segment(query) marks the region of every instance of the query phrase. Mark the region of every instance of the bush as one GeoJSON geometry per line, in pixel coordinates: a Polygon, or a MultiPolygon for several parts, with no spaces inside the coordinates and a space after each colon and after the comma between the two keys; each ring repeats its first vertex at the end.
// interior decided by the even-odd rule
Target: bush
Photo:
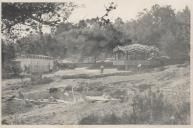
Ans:
{"type": "Polygon", "coordinates": [[[104,116],[100,122],[102,124],[121,124],[121,120],[123,119],[117,116],[113,113],[112,114],[104,116]]]}
{"type": "Polygon", "coordinates": [[[172,104],[165,99],[161,92],[150,92],[146,95],[138,95],[134,97],[132,106],[130,106],[132,109],[131,113],[129,113],[125,111],[121,116],[117,116],[116,113],[108,114],[104,116],[103,117],[92,114],[82,119],[79,123],[82,124],[132,124],[182,124],[190,124],[190,103],[186,102],[183,103],[177,106],[177,108],[172,104]]]}
{"type": "Polygon", "coordinates": [[[11,78],[20,77],[20,74],[22,71],[20,67],[17,63],[10,61],[11,62],[6,62],[6,63],[2,65],[2,77],[5,78],[11,78]]]}
{"type": "Polygon", "coordinates": [[[80,120],[79,123],[81,125],[87,125],[90,124],[88,125],[93,124],[98,124],[99,118],[100,117],[93,115],[95,114],[92,114],[80,120]]]}
{"type": "Polygon", "coordinates": [[[112,124],[120,124],[121,122],[121,118],[117,116],[113,113],[111,114],[106,115],[103,117],[97,116],[93,114],[89,115],[86,117],[80,120],[79,123],[80,124],[85,125],[92,124],[94,125],[99,124],[103,125],[101,124],[105,125],[112,124]]]}
{"type": "Polygon", "coordinates": [[[135,112],[137,119],[137,123],[144,124],[144,123],[153,124],[188,124],[190,115],[190,104],[185,102],[180,105],[178,105],[177,109],[173,104],[167,101],[161,92],[151,92],[151,91],[145,96],[137,96],[134,98],[135,102],[135,108],[136,114],[135,112]]]}
{"type": "Polygon", "coordinates": [[[41,74],[40,76],[38,75],[33,75],[31,78],[31,84],[34,85],[43,84],[47,84],[53,82],[53,79],[46,77],[42,78],[41,74]]]}

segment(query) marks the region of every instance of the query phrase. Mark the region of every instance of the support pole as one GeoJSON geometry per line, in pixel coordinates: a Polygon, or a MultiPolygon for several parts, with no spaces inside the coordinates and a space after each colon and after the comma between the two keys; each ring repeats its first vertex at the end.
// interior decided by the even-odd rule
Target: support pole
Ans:
{"type": "Polygon", "coordinates": [[[72,84],[72,91],[73,99],[74,103],[76,100],[75,99],[74,90],[74,86],[72,84]]]}

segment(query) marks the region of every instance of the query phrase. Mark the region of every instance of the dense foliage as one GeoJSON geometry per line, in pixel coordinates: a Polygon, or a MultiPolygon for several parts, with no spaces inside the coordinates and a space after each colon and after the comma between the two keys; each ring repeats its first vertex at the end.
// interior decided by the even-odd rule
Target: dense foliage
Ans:
{"type": "MultiPolygon", "coordinates": [[[[99,58],[111,57],[113,48],[118,45],[122,45],[134,43],[138,43],[157,46],[161,51],[162,55],[168,56],[174,60],[180,60],[182,61],[190,59],[190,11],[188,7],[186,7],[181,11],[176,11],[169,6],[163,6],[155,5],[150,9],[145,9],[141,12],[138,13],[137,19],[124,22],[121,18],[117,18],[113,23],[108,19],[108,15],[111,10],[117,7],[111,4],[106,10],[108,11],[104,16],[91,19],[82,20],[75,24],[68,22],[61,21],[57,23],[54,27],[56,28],[55,32],[50,34],[36,33],[31,33],[29,36],[18,39],[14,44],[14,48],[8,43],[4,43],[8,48],[4,49],[3,46],[3,51],[10,48],[15,50],[9,50],[9,54],[21,53],[24,54],[28,53],[35,54],[40,54],[63,58],[68,57],[73,57],[75,56],[79,58],[84,57],[94,57],[95,59],[99,58]]],[[[38,20],[34,21],[35,20],[29,16],[34,16],[39,14],[38,11],[33,12],[33,10],[31,14],[23,14],[24,10],[22,12],[23,20],[17,17],[11,17],[12,14],[5,16],[4,14],[10,14],[7,12],[9,9],[8,7],[12,5],[6,4],[8,5],[3,5],[3,13],[2,15],[6,30],[9,30],[10,26],[5,22],[8,20],[16,25],[17,21],[23,24],[30,20],[34,22],[44,24],[43,19],[38,22],[38,20]]],[[[43,8],[41,14],[48,13],[45,9],[49,6],[52,7],[51,13],[53,13],[55,7],[58,7],[58,5],[49,5],[42,6],[46,3],[38,5],[38,8],[43,8]]],[[[37,6],[34,2],[34,5],[30,6],[26,6],[24,9],[28,7],[33,9],[37,6]]],[[[3,59],[7,57],[4,51],[3,55],[3,59]]],[[[72,9],[74,7],[73,4],[69,7],[72,9]]],[[[72,11],[66,11],[68,14],[72,11]]],[[[13,14],[17,16],[21,14],[13,14]]],[[[68,8],[67,4],[65,7],[68,8]]]]}
{"type": "Polygon", "coordinates": [[[20,51],[24,51],[21,53],[29,53],[35,49],[44,49],[45,47],[44,39],[43,30],[45,27],[51,29],[49,30],[54,31],[57,25],[66,21],[69,17],[73,10],[78,6],[71,2],[55,3],[18,3],[16,2],[12,3],[8,3],[4,2],[3,4],[2,2],[2,18],[1,16],[2,22],[1,30],[2,34],[2,60],[3,74],[5,75],[18,73],[18,69],[16,66],[15,62],[11,61],[16,57],[16,53],[20,53],[20,51]],[[40,38],[37,38],[38,39],[35,43],[30,40],[30,38],[36,38],[36,36],[30,36],[33,34],[39,35],[40,38]],[[28,34],[27,38],[23,39],[21,38],[26,36],[28,34]],[[15,42],[18,41],[20,42],[15,42]],[[19,43],[22,42],[21,44],[19,43]]]}
{"type": "Polygon", "coordinates": [[[114,22],[101,27],[100,24],[96,18],[91,19],[83,20],[76,24],[74,24],[67,22],[59,24],[56,31],[55,35],[44,34],[44,44],[40,39],[39,35],[31,35],[22,39],[18,40],[17,44],[18,52],[44,54],[52,56],[57,56],[64,57],[67,55],[95,56],[100,56],[101,53],[105,54],[110,56],[113,48],[117,45],[127,44],[134,43],[141,43],[149,45],[154,45],[161,49],[162,53],[176,59],[189,59],[190,41],[190,11],[187,6],[182,12],[177,12],[169,6],[161,7],[159,5],[155,5],[149,10],[145,9],[139,13],[137,20],[127,21],[129,22],[123,22],[121,18],[117,18],[114,22]]]}
{"type": "Polygon", "coordinates": [[[5,37],[6,35],[8,39],[9,38],[16,39],[23,37],[22,36],[21,32],[27,34],[37,32],[41,34],[42,30],[42,26],[45,25],[48,27],[54,27],[58,24],[67,20],[69,17],[71,13],[77,5],[71,2],[55,3],[19,3],[16,2],[12,3],[2,3],[2,28],[1,30],[5,37]]]}
{"type": "Polygon", "coordinates": [[[103,115],[99,113],[92,113],[88,115],[79,121],[80,126],[81,125],[105,125],[116,124],[114,125],[123,124],[154,124],[158,125],[162,124],[173,125],[183,125],[189,123],[190,119],[190,106],[189,102],[185,101],[177,105],[175,105],[169,102],[165,96],[161,93],[153,93],[151,92],[149,96],[149,94],[144,96],[140,95],[134,97],[135,101],[136,102],[132,104],[132,108],[129,108],[131,106],[128,106],[128,108],[131,112],[129,115],[127,111],[122,114],[123,115],[118,114],[118,112],[114,111],[113,110],[111,114],[103,114],[103,115]],[[152,98],[151,94],[152,95],[154,96],[152,98]]]}

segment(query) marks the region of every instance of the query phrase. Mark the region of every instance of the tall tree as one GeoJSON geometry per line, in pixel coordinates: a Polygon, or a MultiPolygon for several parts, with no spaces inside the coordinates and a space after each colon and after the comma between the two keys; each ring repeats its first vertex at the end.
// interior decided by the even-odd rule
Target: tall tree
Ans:
{"type": "Polygon", "coordinates": [[[42,33],[42,26],[44,25],[49,26],[52,28],[56,26],[58,24],[67,20],[69,16],[75,7],[77,7],[78,6],[71,2],[55,3],[20,3],[14,2],[16,3],[2,3],[2,33],[9,36],[13,38],[18,38],[18,36],[23,36],[20,34],[22,30],[23,33],[30,33],[38,31],[41,35],[42,33]]]}

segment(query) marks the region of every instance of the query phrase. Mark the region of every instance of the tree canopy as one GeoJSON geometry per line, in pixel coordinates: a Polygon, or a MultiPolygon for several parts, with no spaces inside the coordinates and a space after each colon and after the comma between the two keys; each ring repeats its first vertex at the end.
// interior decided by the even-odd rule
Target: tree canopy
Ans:
{"type": "MultiPolygon", "coordinates": [[[[163,6],[155,5],[150,8],[152,9],[145,9],[138,13],[137,19],[124,22],[121,18],[118,18],[113,22],[108,19],[108,15],[112,10],[117,8],[113,2],[106,10],[107,11],[103,16],[95,18],[89,19],[84,19],[75,24],[68,22],[64,22],[65,20],[58,22],[55,25],[56,31],[55,29],[54,35],[46,34],[42,36],[38,33],[32,33],[28,36],[19,39],[14,45],[14,51],[17,53],[25,54],[29,53],[34,54],[40,54],[63,58],[68,57],[74,56],[85,57],[93,57],[98,58],[105,54],[106,57],[111,57],[112,55],[113,48],[119,45],[126,45],[136,43],[155,46],[160,49],[162,54],[174,59],[179,59],[186,60],[190,59],[190,11],[188,7],[185,8],[181,11],[176,11],[170,6],[163,6]]],[[[7,13],[5,8],[2,16],[4,21],[2,22],[6,25],[8,25],[6,29],[8,30],[9,23],[6,23],[6,19],[7,20],[12,23],[26,23],[29,19],[34,22],[43,24],[47,24],[49,21],[52,27],[52,22],[57,22],[50,20],[46,20],[47,23],[44,22],[43,16],[46,11],[41,11],[42,19],[41,21],[37,20],[37,21],[25,15],[30,15],[24,13],[24,20],[20,19],[18,14],[13,14],[17,17],[11,19],[11,14],[7,13]],[[10,14],[6,17],[4,14],[10,14]],[[19,18],[19,20],[15,19],[19,18]]],[[[45,7],[51,6],[51,8],[58,7],[60,5],[52,5],[46,4],[45,7]]],[[[38,11],[34,11],[32,16],[38,17],[38,11]]],[[[74,8],[74,5],[71,3],[70,7],[74,8]]],[[[66,12],[70,15],[71,10],[66,12]]],[[[35,2],[34,5],[29,8],[34,7],[36,4],[35,2]]],[[[42,6],[45,4],[41,4],[37,6],[42,6]]],[[[13,46],[9,45],[12,50],[13,46]]],[[[8,8],[8,4],[4,7],[8,8]]],[[[66,4],[65,7],[69,7],[66,4]]],[[[54,18],[55,20],[58,18],[54,18]]]]}
{"type": "Polygon", "coordinates": [[[42,32],[42,25],[46,25],[51,27],[55,27],[56,26],[60,23],[65,22],[68,18],[73,10],[78,6],[71,2],[55,3],[20,3],[14,2],[16,3],[2,3],[2,33],[12,38],[17,39],[20,35],[21,37],[21,30],[24,34],[25,32],[30,33],[37,32],[42,32]]]}

